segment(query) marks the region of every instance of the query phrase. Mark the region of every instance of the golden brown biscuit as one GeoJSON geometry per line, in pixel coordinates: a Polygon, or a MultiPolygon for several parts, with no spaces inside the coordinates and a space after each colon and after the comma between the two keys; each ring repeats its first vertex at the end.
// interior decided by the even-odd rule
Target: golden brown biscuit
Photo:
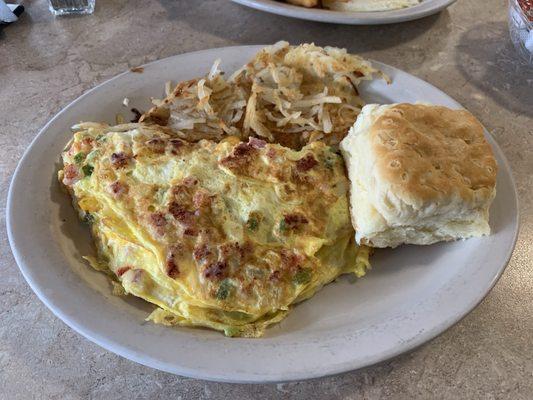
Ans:
{"type": "Polygon", "coordinates": [[[394,247],[403,243],[423,244],[489,234],[488,209],[494,197],[497,167],[491,148],[484,136],[484,129],[477,119],[466,110],[453,110],[443,107],[418,104],[366,105],[355,125],[341,144],[347,165],[351,182],[351,206],[357,241],[379,247],[394,247]]]}

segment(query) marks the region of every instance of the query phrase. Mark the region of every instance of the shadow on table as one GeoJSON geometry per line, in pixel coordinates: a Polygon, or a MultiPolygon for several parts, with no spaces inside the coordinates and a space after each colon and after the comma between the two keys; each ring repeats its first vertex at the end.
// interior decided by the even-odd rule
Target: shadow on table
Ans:
{"type": "Polygon", "coordinates": [[[522,63],[511,42],[507,25],[503,23],[482,23],[474,26],[462,35],[456,48],[456,65],[467,81],[475,86],[501,106],[513,112],[533,117],[533,68],[522,63]]]}
{"type": "MultiPolygon", "coordinates": [[[[255,10],[229,2],[205,1],[188,3],[186,10],[178,2],[167,0],[159,0],[162,6],[166,11],[168,19],[187,23],[194,30],[200,29],[205,32],[233,41],[239,44],[266,44],[273,43],[279,40],[286,40],[292,43],[314,42],[318,45],[326,45],[342,47],[354,52],[360,52],[385,49],[394,47],[398,44],[408,42],[425,33],[433,27],[437,22],[441,25],[448,25],[449,14],[446,10],[438,14],[414,21],[388,25],[362,26],[331,24],[295,19],[255,10]],[[195,24],[195,21],[210,20],[210,24],[195,24]]],[[[432,47],[437,47],[434,42],[441,37],[444,41],[446,34],[432,36],[432,47]]]]}

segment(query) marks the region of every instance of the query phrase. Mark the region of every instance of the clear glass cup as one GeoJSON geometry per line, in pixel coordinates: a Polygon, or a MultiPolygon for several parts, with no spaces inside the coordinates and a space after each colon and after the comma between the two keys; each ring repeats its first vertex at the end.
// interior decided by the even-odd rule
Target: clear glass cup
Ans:
{"type": "Polygon", "coordinates": [[[515,47],[523,60],[533,66],[533,8],[528,8],[532,2],[531,0],[509,0],[509,27],[511,39],[515,47]],[[525,10],[520,6],[519,1],[524,4],[525,10]]]}
{"type": "Polygon", "coordinates": [[[49,8],[51,12],[55,15],[84,14],[92,14],[94,10],[95,4],[95,0],[49,0],[49,8]]]}

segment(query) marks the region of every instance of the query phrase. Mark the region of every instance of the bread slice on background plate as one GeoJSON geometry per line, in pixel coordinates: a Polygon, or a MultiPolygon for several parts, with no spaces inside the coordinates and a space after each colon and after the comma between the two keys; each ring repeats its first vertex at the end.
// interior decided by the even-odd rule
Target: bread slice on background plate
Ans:
{"type": "Polygon", "coordinates": [[[380,105],[371,104],[364,107],[356,122],[340,146],[345,159],[351,184],[350,196],[352,220],[356,233],[356,242],[377,247],[395,247],[402,244],[414,244],[423,245],[490,234],[489,220],[489,207],[495,196],[497,165],[490,146],[484,135],[484,128],[476,118],[466,110],[453,110],[445,107],[420,104],[402,104],[380,105]]]}
{"type": "Polygon", "coordinates": [[[326,8],[337,11],[352,12],[364,12],[385,11],[410,7],[417,5],[422,2],[420,0],[322,0],[322,5],[326,8]]]}

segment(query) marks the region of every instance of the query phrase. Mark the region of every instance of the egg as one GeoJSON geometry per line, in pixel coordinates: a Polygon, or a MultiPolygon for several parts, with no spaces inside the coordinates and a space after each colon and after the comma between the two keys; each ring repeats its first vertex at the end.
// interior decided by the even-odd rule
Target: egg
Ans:
{"type": "Polygon", "coordinates": [[[101,124],[78,124],[72,141],[63,153],[63,167],[58,176],[70,194],[81,218],[90,224],[99,255],[86,258],[97,270],[106,269],[126,293],[142,298],[156,306],[148,320],[168,325],[207,327],[222,331],[229,336],[257,337],[263,335],[266,327],[283,319],[295,304],[310,297],[324,285],[346,272],[363,276],[368,267],[369,249],[355,245],[348,204],[348,184],[342,157],[323,142],[313,142],[297,151],[254,138],[243,141],[231,136],[218,143],[206,140],[193,143],[182,140],[155,125],[129,124],[113,127],[101,124]]]}

